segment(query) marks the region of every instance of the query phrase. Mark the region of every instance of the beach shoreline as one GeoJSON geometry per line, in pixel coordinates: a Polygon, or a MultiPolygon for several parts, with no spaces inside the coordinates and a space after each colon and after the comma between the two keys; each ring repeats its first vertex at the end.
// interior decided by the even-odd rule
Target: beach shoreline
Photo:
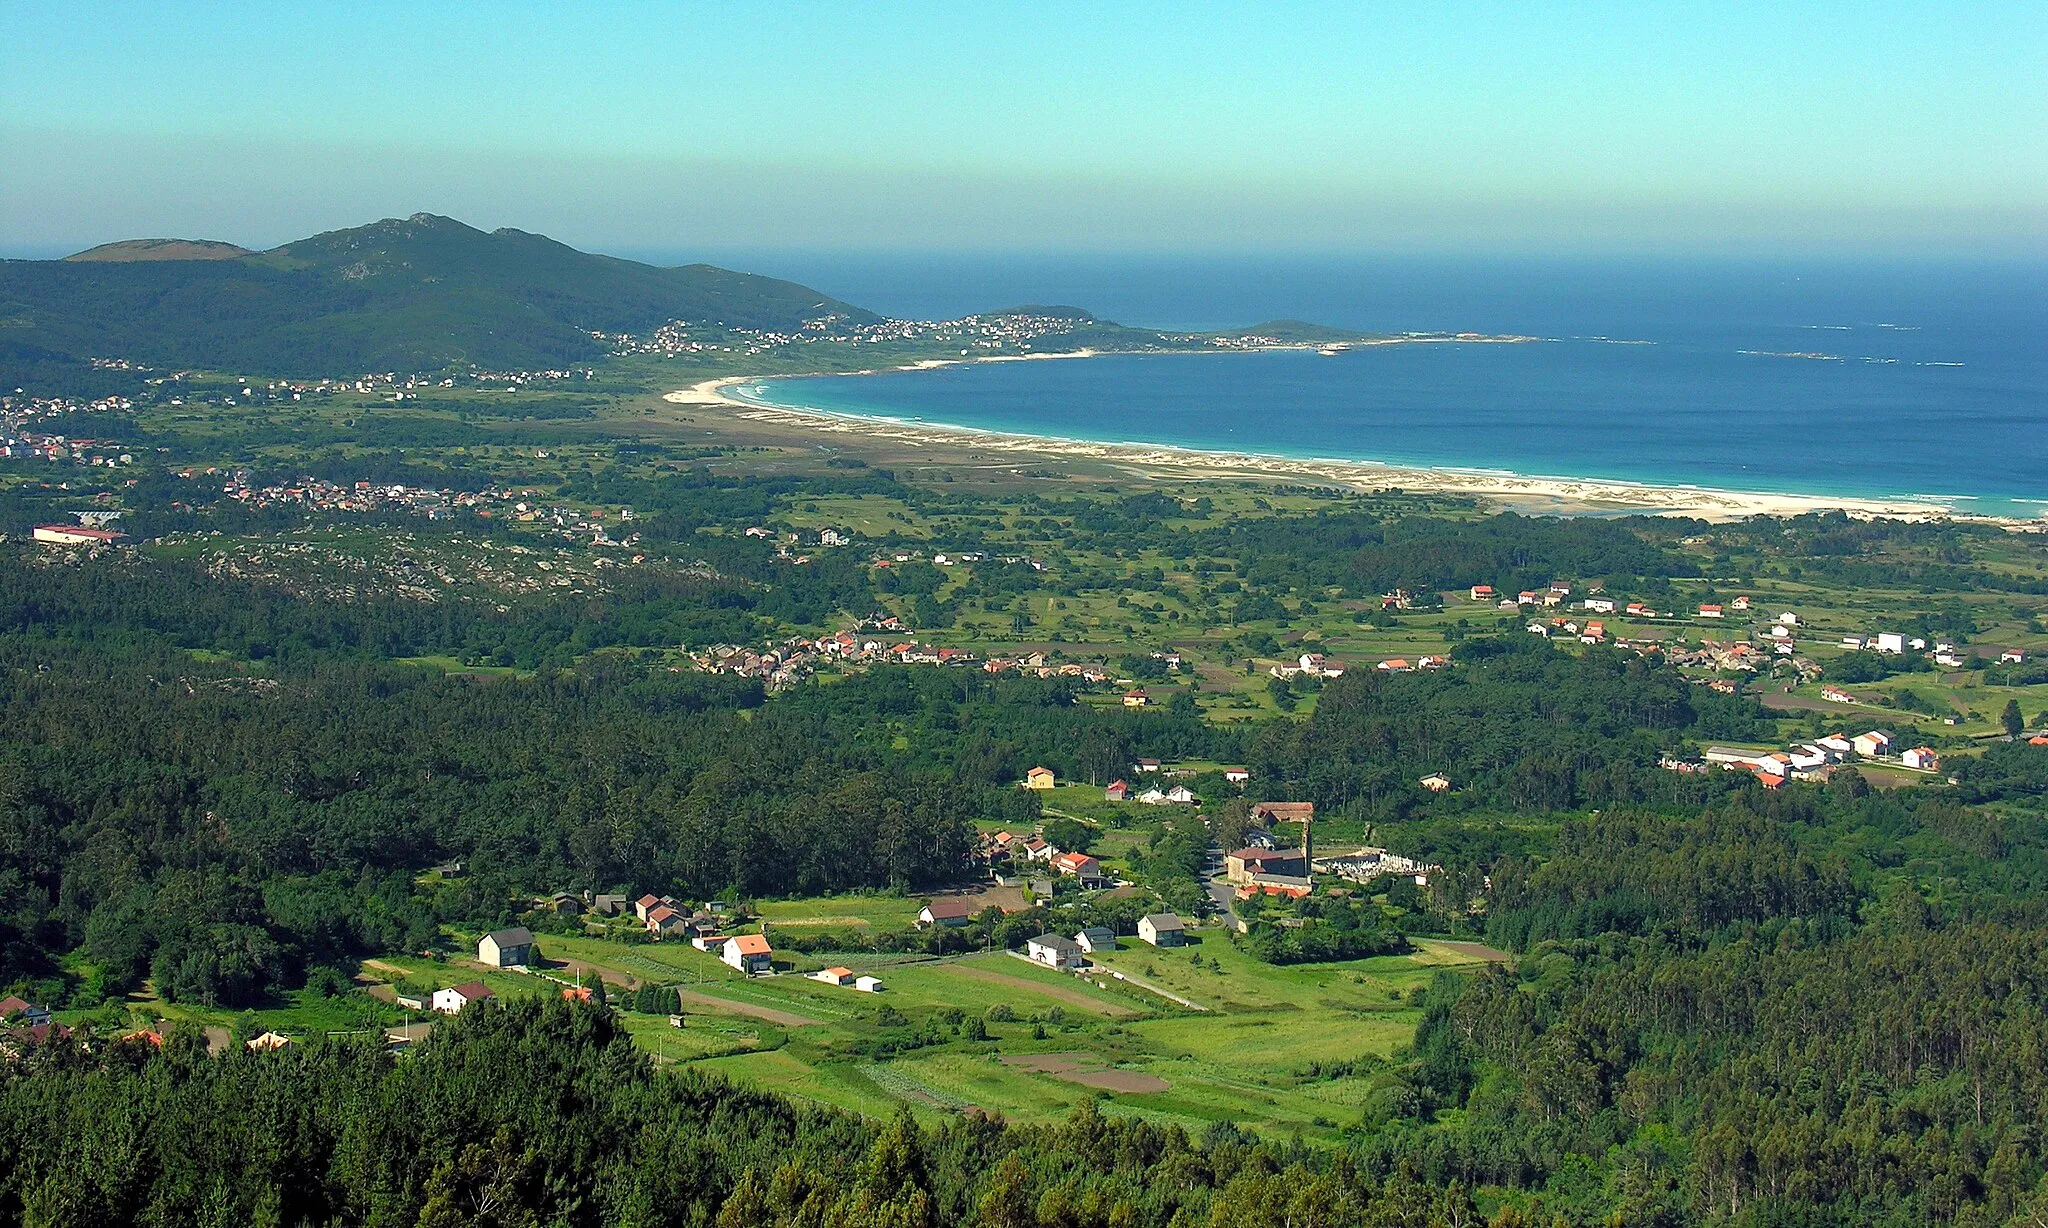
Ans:
{"type": "MultiPolygon", "coordinates": [[[[1967,512],[1933,499],[1881,498],[1733,490],[1610,479],[1527,475],[1499,471],[1395,464],[1364,459],[1288,457],[1134,441],[1110,442],[1047,436],[776,404],[748,398],[736,390],[750,384],[808,376],[718,376],[662,395],[671,404],[721,409],[747,421],[916,447],[958,446],[997,454],[1110,463],[1156,479],[1293,481],[1342,486],[1361,491],[1395,490],[1467,496],[1512,510],[1559,514],[1613,514],[1626,512],[1727,521],[1758,515],[1788,516],[1837,510],[1856,518],[1949,519],[1998,524],[2013,529],[2042,530],[2044,522],[1967,512]]],[[[1054,353],[937,359],[861,371],[817,373],[848,376],[931,369],[977,362],[1056,360],[1095,357],[1097,352],[1087,349],[1054,353]]],[[[1283,348],[1320,349],[1315,344],[1283,348]]]]}

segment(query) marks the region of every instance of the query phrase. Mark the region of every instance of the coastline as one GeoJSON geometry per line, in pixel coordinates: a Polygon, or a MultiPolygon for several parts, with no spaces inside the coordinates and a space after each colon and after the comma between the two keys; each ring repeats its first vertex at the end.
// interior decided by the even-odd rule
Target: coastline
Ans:
{"type": "MultiPolygon", "coordinates": [[[[1293,457],[1201,449],[1177,445],[1073,439],[780,405],[744,397],[736,388],[768,380],[806,376],[722,376],[662,395],[671,404],[724,409],[750,421],[867,438],[915,447],[951,446],[1022,457],[1081,459],[1110,463],[1153,478],[1304,481],[1345,486],[1361,491],[1396,490],[1469,496],[1513,510],[1542,514],[1612,514],[1626,512],[1727,521],[1758,515],[1786,516],[1837,510],[1857,518],[1954,519],[2041,530],[2044,522],[1960,511],[1950,504],[1928,499],[1853,497],[1718,489],[1706,487],[1393,464],[1363,459],[1293,457]]],[[[1084,349],[1066,352],[928,360],[888,367],[889,371],[925,370],[976,362],[1042,361],[1094,357],[1098,352],[1084,349]]],[[[818,374],[871,375],[882,369],[818,374]]],[[[1261,348],[1324,349],[1317,344],[1261,348]]],[[[1392,340],[1349,344],[1401,344],[1392,340]]]]}

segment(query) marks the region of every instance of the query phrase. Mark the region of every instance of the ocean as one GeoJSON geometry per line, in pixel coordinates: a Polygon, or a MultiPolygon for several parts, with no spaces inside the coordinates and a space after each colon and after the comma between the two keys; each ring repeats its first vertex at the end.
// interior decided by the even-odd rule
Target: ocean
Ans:
{"type": "Polygon", "coordinates": [[[1464,331],[1542,337],[1540,343],[1382,346],[1327,356],[1311,352],[1096,357],[1085,361],[979,364],[860,377],[771,380],[752,394],[769,403],[1028,434],[1278,455],[1822,496],[1935,499],[1970,513],[2033,517],[2048,513],[2048,265],[2019,263],[1870,263],[1197,259],[754,258],[752,265],[894,316],[933,319],[1024,303],[1071,303],[1124,323],[1169,329],[1231,328],[1280,317],[1371,331],[1464,331]]]}

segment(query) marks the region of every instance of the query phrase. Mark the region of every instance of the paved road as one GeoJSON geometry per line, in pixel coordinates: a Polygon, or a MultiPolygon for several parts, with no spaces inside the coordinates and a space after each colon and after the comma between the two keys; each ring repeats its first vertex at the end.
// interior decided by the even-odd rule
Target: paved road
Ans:
{"type": "Polygon", "coordinates": [[[1233,888],[1223,876],[1222,851],[1219,846],[1212,844],[1209,852],[1213,859],[1213,869],[1205,868],[1203,879],[1203,886],[1209,897],[1234,931],[1237,927],[1238,921],[1234,908],[1235,898],[1233,888]]]}

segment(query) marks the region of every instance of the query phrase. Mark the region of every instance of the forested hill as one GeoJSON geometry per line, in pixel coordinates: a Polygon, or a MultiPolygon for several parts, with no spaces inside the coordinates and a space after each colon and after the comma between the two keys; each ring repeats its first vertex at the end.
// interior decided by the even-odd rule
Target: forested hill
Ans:
{"type": "Polygon", "coordinates": [[[792,332],[815,320],[869,323],[879,317],[798,284],[699,264],[670,269],[587,253],[539,235],[508,229],[486,233],[449,218],[419,214],[314,236],[268,251],[220,259],[88,259],[0,262],[0,365],[18,356],[35,359],[116,357],[149,364],[316,376],[387,370],[417,371],[471,362],[487,368],[542,369],[593,360],[603,351],[591,332],[640,332],[673,320],[792,332]]]}

